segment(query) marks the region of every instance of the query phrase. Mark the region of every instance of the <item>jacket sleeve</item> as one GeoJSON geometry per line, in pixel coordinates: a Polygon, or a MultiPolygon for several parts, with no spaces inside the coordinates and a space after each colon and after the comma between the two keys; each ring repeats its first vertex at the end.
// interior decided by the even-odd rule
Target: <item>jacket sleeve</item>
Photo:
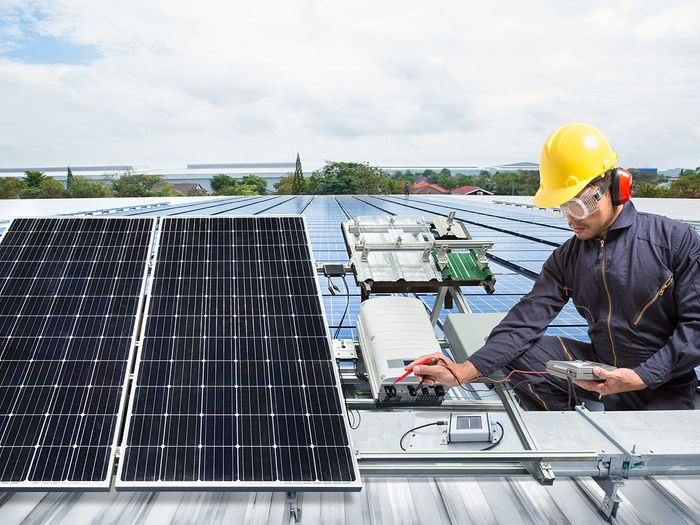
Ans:
{"type": "Polygon", "coordinates": [[[501,322],[492,331],[484,346],[474,353],[469,360],[482,375],[487,375],[507,364],[527,350],[536,340],[540,338],[550,323],[557,315],[568,300],[564,288],[562,252],[566,244],[553,252],[545,263],[530,293],[522,297],[501,322]]]}
{"type": "Polygon", "coordinates": [[[690,227],[681,240],[676,258],[677,263],[674,267],[674,299],[678,309],[678,322],[672,335],[661,349],[634,369],[651,390],[656,389],[671,379],[691,371],[700,364],[700,236],[690,227]]]}

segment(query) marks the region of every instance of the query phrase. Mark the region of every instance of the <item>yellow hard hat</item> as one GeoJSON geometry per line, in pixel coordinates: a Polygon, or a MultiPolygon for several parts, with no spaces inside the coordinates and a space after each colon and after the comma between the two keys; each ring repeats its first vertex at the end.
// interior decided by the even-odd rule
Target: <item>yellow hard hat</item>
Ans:
{"type": "Polygon", "coordinates": [[[602,176],[617,163],[619,157],[613,150],[602,132],[588,123],[570,122],[563,125],[550,135],[543,147],[540,160],[540,186],[534,198],[534,205],[543,208],[559,206],[574,197],[593,180],[602,176]]]}

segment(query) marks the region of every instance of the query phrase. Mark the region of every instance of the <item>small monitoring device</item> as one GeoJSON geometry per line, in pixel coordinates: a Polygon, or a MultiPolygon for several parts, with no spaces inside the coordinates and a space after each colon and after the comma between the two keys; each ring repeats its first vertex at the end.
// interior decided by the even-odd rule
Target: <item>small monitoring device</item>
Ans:
{"type": "Polygon", "coordinates": [[[546,369],[551,375],[565,379],[578,380],[605,381],[593,373],[593,368],[598,367],[610,371],[616,370],[616,367],[606,364],[589,361],[576,360],[572,361],[557,361],[551,360],[546,363],[546,369]]]}
{"type": "Polygon", "coordinates": [[[479,413],[450,414],[447,441],[448,443],[463,442],[493,442],[494,434],[488,412],[483,412],[479,413]]]}
{"type": "Polygon", "coordinates": [[[386,406],[407,405],[440,405],[446,392],[441,385],[430,385],[420,384],[419,379],[412,373],[406,374],[405,366],[422,356],[440,351],[440,347],[430,320],[421,300],[404,297],[388,296],[369,299],[361,303],[357,323],[358,337],[373,396],[377,404],[386,406]]]}

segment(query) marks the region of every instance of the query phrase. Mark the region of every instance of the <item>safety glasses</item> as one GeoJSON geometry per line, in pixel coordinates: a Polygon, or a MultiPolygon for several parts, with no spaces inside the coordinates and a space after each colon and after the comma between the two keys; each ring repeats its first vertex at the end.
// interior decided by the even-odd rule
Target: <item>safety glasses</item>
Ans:
{"type": "Polygon", "coordinates": [[[562,215],[569,215],[575,219],[582,220],[599,210],[599,202],[602,198],[603,194],[599,188],[595,187],[589,187],[581,195],[570,200],[561,205],[560,208],[562,215]]]}

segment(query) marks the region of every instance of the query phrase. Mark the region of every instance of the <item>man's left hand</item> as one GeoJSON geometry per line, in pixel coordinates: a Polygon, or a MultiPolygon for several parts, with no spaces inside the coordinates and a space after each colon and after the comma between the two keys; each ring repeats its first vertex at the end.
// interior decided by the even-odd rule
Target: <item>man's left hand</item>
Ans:
{"type": "Polygon", "coordinates": [[[594,381],[574,381],[575,384],[587,390],[597,392],[602,396],[624,392],[640,390],[648,387],[634,370],[626,368],[620,368],[610,371],[601,368],[595,367],[593,373],[605,381],[600,382],[594,381]]]}

